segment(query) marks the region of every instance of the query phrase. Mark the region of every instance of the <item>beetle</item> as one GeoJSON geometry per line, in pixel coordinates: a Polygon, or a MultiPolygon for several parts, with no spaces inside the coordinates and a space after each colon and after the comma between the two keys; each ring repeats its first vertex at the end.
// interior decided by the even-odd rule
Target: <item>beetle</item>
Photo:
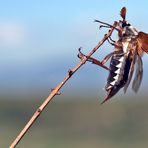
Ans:
{"type": "MultiPolygon", "coordinates": [[[[132,87],[132,88],[134,92],[138,92],[138,91],[140,87],[143,75],[143,66],[142,57],[144,53],[148,53],[148,34],[147,34],[143,32],[139,31],[130,24],[126,19],[126,7],[123,7],[120,12],[120,15],[122,19],[117,22],[116,21],[116,26],[113,28],[117,31],[118,35],[118,41],[114,41],[111,37],[107,39],[109,43],[114,46],[114,51],[106,56],[102,61],[100,61],[92,57],[87,57],[87,61],[92,62],[92,63],[100,66],[110,71],[107,79],[107,83],[105,87],[106,91],[107,91],[107,95],[104,100],[101,104],[105,103],[108,100],[118,93],[119,90],[123,88],[125,94],[133,76],[134,71],[135,72],[135,76],[133,80],[132,87]],[[110,64],[109,68],[104,64],[110,59],[110,64]]],[[[104,27],[109,28],[113,27],[113,26],[107,23],[102,22],[98,20],[95,20],[95,22],[101,23],[100,28],[104,27]]],[[[85,56],[80,50],[79,56],[85,56]]]]}

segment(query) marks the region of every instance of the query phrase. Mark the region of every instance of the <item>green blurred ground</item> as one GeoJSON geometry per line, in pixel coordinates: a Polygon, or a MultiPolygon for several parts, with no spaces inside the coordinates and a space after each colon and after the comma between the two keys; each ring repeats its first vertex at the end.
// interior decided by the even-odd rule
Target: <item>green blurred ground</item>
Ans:
{"type": "MultiPolygon", "coordinates": [[[[141,98],[134,100],[134,98],[129,101],[122,101],[122,99],[114,100],[107,103],[101,106],[97,100],[90,101],[86,100],[76,101],[65,101],[63,102],[56,98],[56,99],[51,102],[47,108],[41,115],[31,129],[25,136],[17,147],[18,148],[83,148],[125,148],[148,148],[148,101],[140,100],[141,98]]],[[[40,104],[41,104],[42,100],[35,101],[23,100],[7,100],[1,99],[0,102],[0,148],[8,148],[10,144],[14,138],[24,126],[29,119],[40,104]]],[[[62,96],[60,96],[60,100],[62,100],[62,96]]]]}

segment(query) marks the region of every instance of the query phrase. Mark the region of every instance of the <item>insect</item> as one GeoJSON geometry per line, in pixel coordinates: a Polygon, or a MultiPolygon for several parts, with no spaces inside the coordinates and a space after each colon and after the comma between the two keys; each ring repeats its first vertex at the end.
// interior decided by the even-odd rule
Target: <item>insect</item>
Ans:
{"type": "MultiPolygon", "coordinates": [[[[131,81],[134,72],[135,76],[133,80],[132,87],[133,91],[136,92],[138,91],[141,84],[142,79],[143,75],[143,68],[142,57],[144,53],[148,53],[148,34],[141,32],[137,31],[131,24],[126,21],[126,7],[123,7],[120,12],[120,15],[122,19],[117,22],[116,21],[116,26],[113,28],[117,31],[118,35],[118,41],[114,41],[111,37],[107,39],[109,43],[114,46],[114,51],[106,56],[100,63],[100,61],[96,59],[91,57],[87,57],[88,61],[89,61],[106,69],[109,70],[109,73],[106,86],[105,85],[106,92],[107,90],[107,95],[102,103],[102,104],[108,100],[115,95],[122,87],[125,93],[131,81]],[[109,68],[104,64],[110,59],[110,64],[109,68]]],[[[95,22],[98,22],[102,24],[100,28],[104,27],[109,28],[113,27],[113,26],[107,23],[102,22],[98,20],[95,20],[95,22]]],[[[80,50],[79,56],[85,56],[80,50]]]]}

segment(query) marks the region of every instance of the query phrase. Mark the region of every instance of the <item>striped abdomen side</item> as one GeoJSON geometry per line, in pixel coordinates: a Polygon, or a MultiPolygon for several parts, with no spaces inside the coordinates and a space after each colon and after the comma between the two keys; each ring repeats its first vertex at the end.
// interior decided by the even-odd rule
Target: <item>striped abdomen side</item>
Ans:
{"type": "Polygon", "coordinates": [[[130,54],[127,56],[126,57],[123,51],[122,53],[114,54],[112,58],[111,59],[110,66],[110,70],[109,75],[107,81],[106,90],[108,93],[107,99],[108,97],[108,99],[115,95],[126,83],[128,79],[129,72],[131,64],[130,54]]]}

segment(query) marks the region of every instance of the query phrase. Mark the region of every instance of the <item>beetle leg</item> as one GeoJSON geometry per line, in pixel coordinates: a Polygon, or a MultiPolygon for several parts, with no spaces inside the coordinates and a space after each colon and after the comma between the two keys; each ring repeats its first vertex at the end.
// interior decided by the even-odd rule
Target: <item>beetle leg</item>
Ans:
{"type": "Polygon", "coordinates": [[[79,48],[79,51],[78,58],[82,59],[84,57],[88,58],[87,59],[87,61],[91,62],[91,63],[99,66],[107,70],[111,70],[106,66],[103,64],[105,64],[105,60],[107,60],[107,56],[105,59],[104,58],[102,62],[101,62],[98,60],[92,57],[89,57],[83,54],[79,48]]]}
{"type": "Polygon", "coordinates": [[[109,44],[111,44],[113,46],[117,45],[109,38],[107,40],[109,44]]]}
{"type": "Polygon", "coordinates": [[[109,38],[113,43],[117,42],[111,38],[111,35],[109,38]]]}
{"type": "Polygon", "coordinates": [[[106,69],[107,70],[111,70],[106,66],[105,65],[105,64],[98,60],[92,57],[89,57],[88,60],[89,62],[93,62],[91,63],[102,67],[106,69]]]}
{"type": "Polygon", "coordinates": [[[100,24],[99,29],[104,28],[112,28],[109,26],[105,25],[101,25],[100,24]]]}
{"type": "Polygon", "coordinates": [[[112,57],[115,52],[113,52],[105,56],[103,60],[101,62],[104,66],[105,62],[106,64],[108,60],[112,57]]]}

